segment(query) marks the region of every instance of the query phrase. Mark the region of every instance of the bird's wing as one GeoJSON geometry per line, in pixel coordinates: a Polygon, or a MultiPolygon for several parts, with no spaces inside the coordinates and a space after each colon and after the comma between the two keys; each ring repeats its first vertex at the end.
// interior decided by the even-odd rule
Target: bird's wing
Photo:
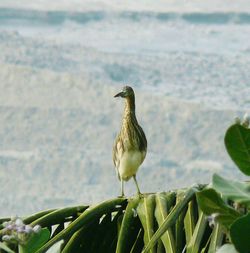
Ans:
{"type": "Polygon", "coordinates": [[[141,153],[141,163],[143,162],[146,156],[147,150],[147,140],[145,134],[143,130],[139,124],[135,125],[134,126],[134,131],[136,131],[136,133],[135,138],[137,139],[136,144],[137,142],[137,146],[141,153]]]}
{"type": "Polygon", "coordinates": [[[115,140],[113,147],[112,158],[113,158],[113,162],[115,166],[117,173],[119,180],[120,178],[120,176],[118,170],[120,164],[120,160],[123,153],[123,144],[121,139],[119,135],[118,135],[115,140]]]}
{"type": "Polygon", "coordinates": [[[139,148],[141,151],[145,151],[146,153],[147,149],[147,140],[144,132],[142,128],[139,126],[140,131],[139,132],[140,140],[140,144],[139,148]]]}

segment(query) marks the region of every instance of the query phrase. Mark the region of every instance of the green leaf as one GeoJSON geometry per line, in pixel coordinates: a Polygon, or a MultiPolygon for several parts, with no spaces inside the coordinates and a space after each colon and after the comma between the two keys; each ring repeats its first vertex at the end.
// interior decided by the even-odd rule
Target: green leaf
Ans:
{"type": "MultiPolygon", "coordinates": [[[[142,198],[137,208],[137,212],[143,227],[144,231],[144,243],[145,245],[149,242],[152,237],[154,233],[154,224],[155,218],[154,220],[155,201],[155,195],[151,194],[142,198]]],[[[152,247],[151,252],[156,252],[156,247],[152,247]]]]}
{"type": "Polygon", "coordinates": [[[207,220],[203,212],[200,212],[199,218],[197,222],[195,227],[194,232],[190,241],[188,245],[187,244],[187,248],[186,252],[189,253],[198,253],[200,249],[201,242],[204,236],[205,231],[207,224],[207,220]]]}
{"type": "Polygon", "coordinates": [[[232,225],[230,229],[230,234],[231,240],[237,250],[241,253],[249,253],[250,245],[250,213],[248,213],[248,214],[236,220],[232,225]]]}
{"type": "Polygon", "coordinates": [[[148,244],[146,245],[144,251],[143,249],[143,253],[145,253],[149,251],[157,242],[161,237],[170,227],[174,225],[178,217],[183,210],[187,205],[188,203],[193,197],[198,188],[194,187],[192,188],[191,188],[185,192],[185,196],[183,200],[176,205],[175,206],[164,221],[161,226],[160,226],[152,237],[148,244]]]}
{"type": "Polygon", "coordinates": [[[224,233],[223,235],[223,230],[222,225],[218,224],[215,224],[211,237],[210,245],[209,246],[208,253],[212,253],[216,252],[216,250],[218,247],[222,245],[223,237],[224,233]]]}
{"type": "MultiPolygon", "coordinates": [[[[156,200],[155,216],[159,226],[163,223],[168,214],[168,210],[167,195],[164,193],[157,193],[155,198],[156,200]]],[[[174,253],[176,252],[175,247],[175,242],[173,233],[172,228],[170,228],[162,235],[161,239],[164,246],[166,252],[170,253],[174,253]]]]}
{"type": "Polygon", "coordinates": [[[163,244],[161,240],[159,240],[157,244],[157,248],[156,252],[159,253],[157,252],[161,253],[162,251],[162,253],[165,252],[166,252],[163,244]]]}
{"type": "Polygon", "coordinates": [[[86,210],[76,219],[65,229],[53,238],[40,249],[35,253],[43,253],[56,242],[61,240],[67,238],[71,237],[74,233],[83,227],[88,225],[94,220],[101,217],[101,216],[110,212],[111,212],[117,208],[117,205],[123,205],[126,203],[126,199],[122,198],[118,198],[110,200],[101,203],[97,205],[91,207],[86,210]]]}
{"type": "Polygon", "coordinates": [[[88,206],[77,206],[73,207],[69,207],[60,209],[50,212],[43,216],[41,216],[37,219],[36,219],[30,224],[33,226],[37,225],[37,224],[43,227],[45,227],[60,223],[64,222],[66,218],[76,214],[80,212],[82,212],[88,208],[88,206]]]}
{"type": "Polygon", "coordinates": [[[196,222],[196,214],[194,204],[194,200],[192,200],[188,203],[188,207],[184,220],[184,226],[186,241],[187,246],[191,240],[194,230],[196,222]]]}
{"type": "Polygon", "coordinates": [[[228,153],[232,159],[242,172],[247,175],[250,176],[250,129],[248,129],[238,124],[234,124],[227,130],[224,141],[228,153]]]}
{"type": "Polygon", "coordinates": [[[220,176],[214,173],[212,183],[213,181],[213,187],[216,191],[220,192],[223,196],[233,201],[244,204],[250,206],[250,185],[245,183],[242,183],[237,181],[229,180],[225,179],[220,176]]]}
{"type": "Polygon", "coordinates": [[[202,211],[208,216],[213,214],[217,215],[215,217],[216,221],[217,221],[222,224],[227,228],[231,227],[230,226],[240,215],[238,212],[228,205],[224,203],[224,202],[218,193],[213,189],[205,189],[201,191],[196,193],[197,199],[198,204],[202,211]]]}
{"type": "Polygon", "coordinates": [[[28,217],[25,217],[23,220],[24,224],[30,224],[34,221],[48,214],[57,210],[58,209],[51,209],[43,211],[42,211],[34,214],[28,217]]]}
{"type": "MultiPolygon", "coordinates": [[[[185,207],[179,215],[175,223],[175,243],[176,251],[177,253],[181,253],[183,249],[185,246],[185,239],[184,222],[185,214],[188,207],[188,205],[185,206],[185,207]]],[[[185,191],[181,190],[179,190],[177,191],[176,200],[176,205],[181,202],[182,202],[185,196],[185,191]]]]}
{"type": "Polygon", "coordinates": [[[97,230],[95,236],[91,238],[92,243],[92,247],[88,249],[87,247],[86,251],[89,252],[94,252],[98,253],[105,252],[115,252],[117,243],[118,233],[118,225],[117,227],[118,218],[122,215],[123,211],[124,211],[122,206],[119,211],[114,214],[114,213],[107,214],[104,218],[101,219],[101,223],[97,226],[97,230]]]}
{"type": "MultiPolygon", "coordinates": [[[[62,253],[68,253],[72,252],[77,253],[88,251],[89,251],[93,244],[93,239],[95,236],[97,232],[99,223],[99,219],[95,219],[91,224],[88,224],[84,226],[73,234],[68,241],[62,251],[62,253]]],[[[66,237],[66,242],[68,238],[66,237]]]]}
{"type": "Polygon", "coordinates": [[[0,251],[1,253],[1,249],[8,253],[16,253],[10,249],[5,243],[1,242],[0,243],[0,251]]]}
{"type": "Polygon", "coordinates": [[[231,244],[224,244],[223,246],[216,251],[216,253],[238,253],[235,249],[233,245],[231,244]]]}
{"type": "Polygon", "coordinates": [[[136,210],[140,200],[139,196],[134,199],[131,199],[128,204],[125,211],[120,229],[119,234],[116,251],[118,253],[125,253],[130,252],[130,251],[134,244],[136,240],[141,227],[141,225],[137,215],[137,211],[136,210]]]}
{"type": "Polygon", "coordinates": [[[143,248],[144,244],[143,239],[143,230],[142,227],[139,231],[139,232],[133,246],[132,247],[130,251],[130,253],[134,253],[141,252],[143,248]]]}
{"type": "Polygon", "coordinates": [[[47,253],[60,253],[61,251],[61,247],[64,242],[62,239],[61,241],[59,241],[56,243],[50,248],[45,252],[47,253]]]}
{"type": "Polygon", "coordinates": [[[22,245],[23,251],[23,252],[28,253],[33,253],[37,251],[40,248],[48,241],[50,237],[50,233],[48,229],[46,228],[44,228],[38,233],[33,234],[26,244],[24,245],[22,245]]]}

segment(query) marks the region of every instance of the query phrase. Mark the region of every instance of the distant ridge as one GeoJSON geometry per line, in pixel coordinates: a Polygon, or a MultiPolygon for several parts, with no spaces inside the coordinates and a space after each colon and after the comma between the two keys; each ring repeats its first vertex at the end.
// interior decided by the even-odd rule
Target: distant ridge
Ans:
{"type": "Polygon", "coordinates": [[[250,24],[250,13],[246,12],[215,12],[211,13],[199,12],[182,13],[172,12],[162,12],[128,11],[115,12],[97,11],[78,12],[58,11],[42,11],[25,9],[5,8],[0,8],[0,22],[7,22],[11,20],[29,21],[31,20],[37,23],[55,25],[59,25],[68,20],[81,24],[84,24],[90,22],[98,22],[107,19],[111,18],[116,19],[128,19],[132,22],[137,22],[144,19],[150,19],[161,22],[180,21],[195,24],[250,24]]]}

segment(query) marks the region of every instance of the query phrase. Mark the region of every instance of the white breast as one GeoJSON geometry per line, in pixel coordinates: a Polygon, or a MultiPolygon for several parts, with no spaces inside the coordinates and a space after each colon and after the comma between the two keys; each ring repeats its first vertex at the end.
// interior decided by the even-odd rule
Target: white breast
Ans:
{"type": "Polygon", "coordinates": [[[146,153],[135,150],[130,150],[132,151],[126,151],[118,158],[120,161],[118,169],[119,174],[122,179],[126,181],[130,179],[133,175],[135,175],[139,167],[143,161],[145,157],[146,153]]]}

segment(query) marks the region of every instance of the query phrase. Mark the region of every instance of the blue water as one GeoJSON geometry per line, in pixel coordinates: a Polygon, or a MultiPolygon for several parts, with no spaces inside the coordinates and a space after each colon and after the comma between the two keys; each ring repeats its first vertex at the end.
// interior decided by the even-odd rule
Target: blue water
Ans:
{"type": "MultiPolygon", "coordinates": [[[[225,152],[223,141],[225,130],[233,121],[235,116],[241,116],[250,106],[250,14],[242,8],[239,12],[227,11],[213,12],[191,11],[187,12],[175,11],[116,10],[76,11],[46,11],[12,8],[0,8],[0,87],[1,91],[0,114],[0,182],[4,198],[0,199],[1,215],[27,213],[61,205],[67,205],[97,201],[116,196],[119,191],[119,183],[116,178],[111,157],[112,142],[119,129],[123,102],[112,97],[125,83],[134,86],[137,97],[138,118],[144,129],[148,139],[149,149],[146,160],[137,176],[143,190],[149,192],[187,186],[195,182],[209,182],[213,173],[217,172],[232,178],[241,177],[235,166],[225,152]]],[[[125,189],[131,195],[135,190],[133,182],[129,182],[125,189]]]]}
{"type": "Polygon", "coordinates": [[[154,92],[189,101],[201,103],[207,106],[215,108],[247,109],[250,105],[249,99],[245,94],[249,93],[250,73],[250,13],[238,12],[218,12],[214,13],[200,12],[183,13],[179,12],[125,11],[88,11],[84,12],[50,11],[38,11],[27,9],[20,9],[0,8],[0,41],[4,44],[7,40],[13,47],[22,48],[22,53],[18,52],[2,56],[7,63],[52,70],[62,72],[66,71],[75,74],[87,71],[92,79],[101,80],[105,83],[130,83],[137,87],[148,89],[154,92]]]}
{"type": "Polygon", "coordinates": [[[183,21],[192,24],[222,24],[250,24],[250,13],[246,12],[227,12],[205,13],[192,12],[188,13],[161,12],[145,11],[120,11],[115,13],[106,11],[71,12],[63,11],[42,11],[26,9],[0,8],[0,18],[1,22],[6,23],[14,19],[27,22],[32,21],[33,24],[41,24],[60,25],[69,20],[81,24],[85,24],[89,22],[101,22],[106,19],[114,17],[117,19],[121,19],[136,22],[154,20],[162,22],[178,22],[183,21]]]}

